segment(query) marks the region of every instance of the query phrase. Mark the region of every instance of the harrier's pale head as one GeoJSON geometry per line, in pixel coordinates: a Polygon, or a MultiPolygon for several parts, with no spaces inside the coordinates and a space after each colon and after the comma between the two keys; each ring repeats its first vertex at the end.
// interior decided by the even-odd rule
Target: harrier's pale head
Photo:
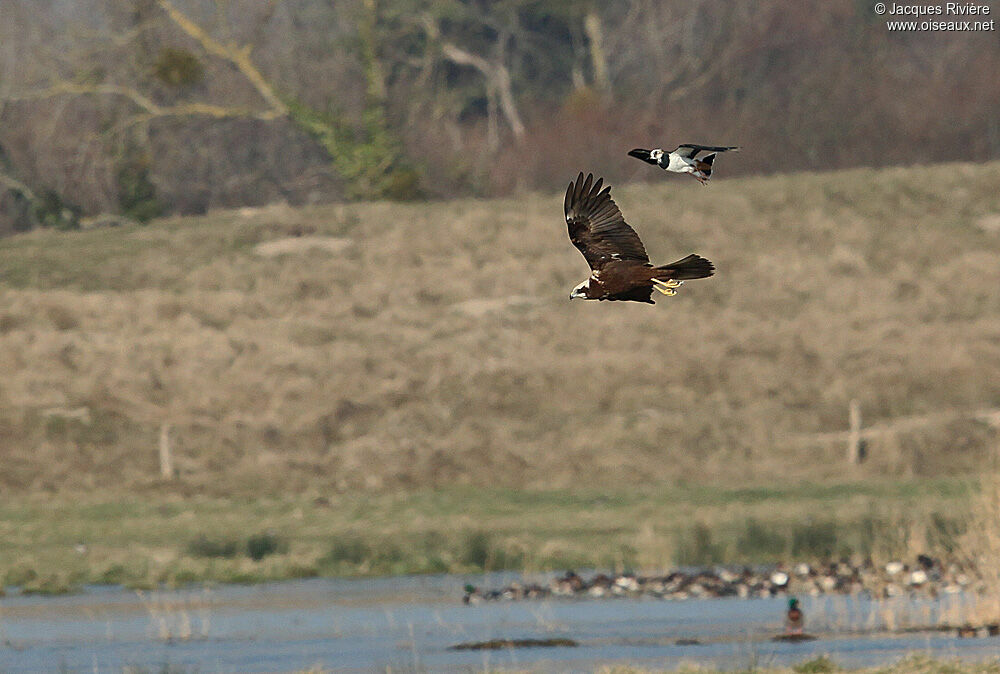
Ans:
{"type": "Polygon", "coordinates": [[[589,287],[590,279],[588,279],[573,289],[570,295],[570,299],[581,298],[587,299],[587,291],[589,287]]]}

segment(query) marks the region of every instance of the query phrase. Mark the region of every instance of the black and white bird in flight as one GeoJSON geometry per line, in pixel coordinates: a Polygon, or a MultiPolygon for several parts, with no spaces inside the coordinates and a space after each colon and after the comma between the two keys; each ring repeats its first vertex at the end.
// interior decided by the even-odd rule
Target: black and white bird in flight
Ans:
{"type": "Polygon", "coordinates": [[[651,164],[659,166],[666,171],[690,174],[706,186],[712,174],[714,161],[718,153],[729,151],[739,151],[739,146],[706,146],[694,144],[682,144],[672,151],[667,152],[659,148],[651,150],[638,148],[631,150],[628,154],[651,164]],[[699,158],[702,152],[711,153],[699,158]]]}

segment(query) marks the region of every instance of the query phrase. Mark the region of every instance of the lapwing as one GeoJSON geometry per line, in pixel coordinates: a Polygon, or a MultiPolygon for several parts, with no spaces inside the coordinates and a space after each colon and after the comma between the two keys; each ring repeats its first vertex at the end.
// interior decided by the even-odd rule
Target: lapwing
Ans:
{"type": "Polygon", "coordinates": [[[649,150],[639,148],[631,150],[628,154],[651,164],[656,165],[667,171],[690,174],[706,186],[711,176],[714,162],[718,153],[729,151],[739,151],[739,146],[706,146],[694,144],[681,144],[671,152],[666,152],[660,148],[649,150]],[[697,156],[705,151],[711,153],[701,157],[697,156]]]}

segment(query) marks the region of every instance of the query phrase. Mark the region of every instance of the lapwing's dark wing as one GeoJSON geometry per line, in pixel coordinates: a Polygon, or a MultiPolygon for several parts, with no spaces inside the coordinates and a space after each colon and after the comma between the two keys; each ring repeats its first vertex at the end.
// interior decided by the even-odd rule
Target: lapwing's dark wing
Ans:
{"type": "Polygon", "coordinates": [[[599,179],[595,182],[592,174],[588,174],[585,180],[581,171],[576,181],[569,184],[564,201],[564,209],[570,240],[582,253],[593,270],[598,270],[612,260],[635,260],[648,263],[649,258],[638,235],[625,221],[618,207],[610,196],[610,186],[602,189],[603,179],[599,179]]]}
{"type": "Polygon", "coordinates": [[[714,152],[737,151],[741,148],[737,146],[705,146],[694,144],[681,144],[673,152],[682,157],[687,158],[692,158],[701,152],[714,152]]]}

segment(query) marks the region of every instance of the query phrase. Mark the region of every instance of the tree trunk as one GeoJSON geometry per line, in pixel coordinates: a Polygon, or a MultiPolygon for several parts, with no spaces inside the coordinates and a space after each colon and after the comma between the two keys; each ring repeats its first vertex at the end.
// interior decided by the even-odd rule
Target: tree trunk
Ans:
{"type": "Polygon", "coordinates": [[[607,63],[603,42],[603,36],[601,19],[596,10],[591,6],[584,19],[584,30],[588,40],[593,72],[593,79],[595,87],[602,92],[607,92],[610,88],[607,63]]]}
{"type": "Polygon", "coordinates": [[[367,83],[366,93],[372,105],[383,106],[387,98],[387,90],[384,71],[379,55],[376,30],[378,19],[378,11],[376,0],[364,0],[364,16],[359,25],[359,35],[362,46],[362,53],[367,83]]]}
{"type": "Polygon", "coordinates": [[[512,84],[509,71],[502,62],[493,63],[480,56],[467,51],[451,43],[444,43],[441,48],[442,54],[448,59],[457,64],[472,66],[481,72],[487,80],[487,96],[491,99],[491,92],[495,92],[501,110],[517,141],[523,139],[525,128],[518,111],[512,91],[512,84]]]}

